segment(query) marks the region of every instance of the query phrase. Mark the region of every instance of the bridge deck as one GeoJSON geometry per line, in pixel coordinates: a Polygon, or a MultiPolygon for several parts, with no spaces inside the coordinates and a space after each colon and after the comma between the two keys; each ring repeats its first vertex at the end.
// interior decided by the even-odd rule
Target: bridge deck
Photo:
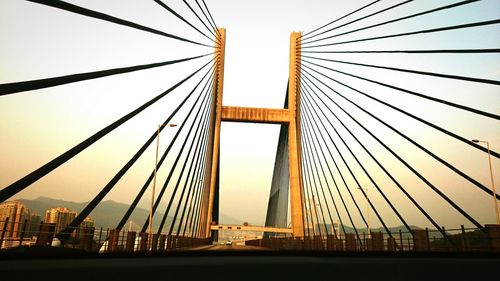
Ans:
{"type": "Polygon", "coordinates": [[[265,232],[284,233],[288,233],[292,234],[292,229],[290,228],[278,228],[274,227],[254,226],[232,225],[212,225],[210,230],[227,230],[248,231],[265,232]]]}

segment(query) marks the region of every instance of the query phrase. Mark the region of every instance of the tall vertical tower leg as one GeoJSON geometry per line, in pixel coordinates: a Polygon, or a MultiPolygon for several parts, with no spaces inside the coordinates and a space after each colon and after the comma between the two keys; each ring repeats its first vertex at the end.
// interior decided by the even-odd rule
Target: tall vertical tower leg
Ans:
{"type": "Polygon", "coordinates": [[[210,237],[210,227],[213,221],[214,217],[213,209],[214,205],[214,199],[216,192],[217,177],[219,162],[220,134],[222,110],[223,83],[224,81],[224,57],[225,53],[226,31],[223,27],[218,29],[219,37],[216,44],[215,57],[215,62],[216,66],[214,79],[215,79],[214,95],[215,101],[215,119],[213,135],[213,144],[212,159],[210,175],[210,185],[208,195],[208,199],[206,211],[207,213],[204,225],[204,237],[210,237]]]}
{"type": "Polygon", "coordinates": [[[291,213],[293,236],[298,237],[304,237],[303,194],[301,168],[300,123],[300,69],[301,33],[295,32],[291,34],[290,41],[289,83],[288,102],[289,108],[291,115],[288,132],[289,166],[289,174],[291,213]]]}

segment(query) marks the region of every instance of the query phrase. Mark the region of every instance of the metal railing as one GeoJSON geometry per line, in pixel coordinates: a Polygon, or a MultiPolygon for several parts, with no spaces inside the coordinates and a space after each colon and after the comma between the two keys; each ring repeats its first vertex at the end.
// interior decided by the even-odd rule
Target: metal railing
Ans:
{"type": "Polygon", "coordinates": [[[424,229],[416,229],[411,232],[405,232],[401,231],[394,233],[371,232],[369,236],[367,233],[350,233],[344,234],[316,236],[300,238],[285,237],[268,238],[249,240],[244,243],[248,245],[268,248],[274,250],[298,250],[339,251],[356,252],[365,251],[388,252],[500,252],[500,225],[486,225],[485,229],[471,228],[447,229],[438,230],[424,229]]]}
{"type": "Polygon", "coordinates": [[[67,233],[56,232],[56,224],[52,223],[40,223],[36,231],[26,231],[27,222],[14,222],[7,220],[5,221],[0,221],[0,249],[5,249],[19,247],[59,247],[79,249],[90,252],[106,253],[123,251],[130,252],[165,251],[205,245],[211,244],[211,240],[198,238],[168,235],[162,234],[154,234],[149,237],[148,233],[139,233],[132,231],[109,229],[90,227],[77,227],[67,233]],[[70,235],[64,246],[58,238],[61,235],[70,235]]]}
{"type": "MultiPolygon", "coordinates": [[[[369,236],[366,232],[331,235],[327,235],[298,238],[288,237],[277,237],[249,240],[245,241],[246,245],[257,246],[277,250],[312,250],[360,252],[364,251],[393,252],[500,252],[500,225],[486,225],[483,229],[462,227],[457,229],[415,229],[410,232],[400,230],[391,234],[380,232],[371,232],[369,236]]],[[[140,233],[133,231],[87,227],[74,228],[70,233],[62,233],[57,231],[56,224],[41,222],[35,229],[27,220],[23,222],[9,221],[10,220],[0,221],[0,249],[20,247],[59,247],[80,249],[85,251],[102,253],[117,252],[154,252],[190,248],[213,244],[211,239],[187,237],[161,234],[140,233]],[[69,239],[62,245],[58,238],[61,235],[68,235],[69,239]]]]}

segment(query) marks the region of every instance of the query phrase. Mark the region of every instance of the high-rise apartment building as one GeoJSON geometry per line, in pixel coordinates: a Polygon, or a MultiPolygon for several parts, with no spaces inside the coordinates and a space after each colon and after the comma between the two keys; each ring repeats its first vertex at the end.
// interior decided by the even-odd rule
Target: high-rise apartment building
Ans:
{"type": "Polygon", "coordinates": [[[29,222],[26,229],[26,234],[24,234],[28,237],[32,237],[37,235],[39,231],[41,222],[42,222],[42,216],[36,213],[32,212],[31,211],[29,222]]]}
{"type": "Polygon", "coordinates": [[[76,218],[77,214],[77,212],[76,211],[72,211],[67,208],[63,207],[59,207],[57,208],[52,208],[46,211],[46,212],[44,220],[45,223],[54,223],[56,224],[55,231],[56,233],[62,230],[68,225],[70,224],[72,220],[76,218]]]}
{"type": "Polygon", "coordinates": [[[88,228],[95,227],[95,223],[93,219],[89,217],[86,217],[82,223],[80,225],[81,228],[88,228]]]}
{"type": "Polygon", "coordinates": [[[20,237],[25,221],[29,223],[30,217],[30,212],[28,208],[23,204],[18,201],[14,200],[15,201],[8,201],[0,204],[0,233],[5,228],[4,238],[16,238],[20,237]]]}

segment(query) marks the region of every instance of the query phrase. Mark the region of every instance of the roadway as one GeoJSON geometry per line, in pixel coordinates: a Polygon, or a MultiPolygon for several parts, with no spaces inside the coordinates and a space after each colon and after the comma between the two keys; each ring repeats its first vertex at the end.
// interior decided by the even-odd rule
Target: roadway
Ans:
{"type": "Polygon", "coordinates": [[[203,251],[265,251],[269,250],[266,248],[255,246],[235,245],[234,245],[208,245],[206,246],[194,247],[189,249],[190,250],[203,251]]]}

